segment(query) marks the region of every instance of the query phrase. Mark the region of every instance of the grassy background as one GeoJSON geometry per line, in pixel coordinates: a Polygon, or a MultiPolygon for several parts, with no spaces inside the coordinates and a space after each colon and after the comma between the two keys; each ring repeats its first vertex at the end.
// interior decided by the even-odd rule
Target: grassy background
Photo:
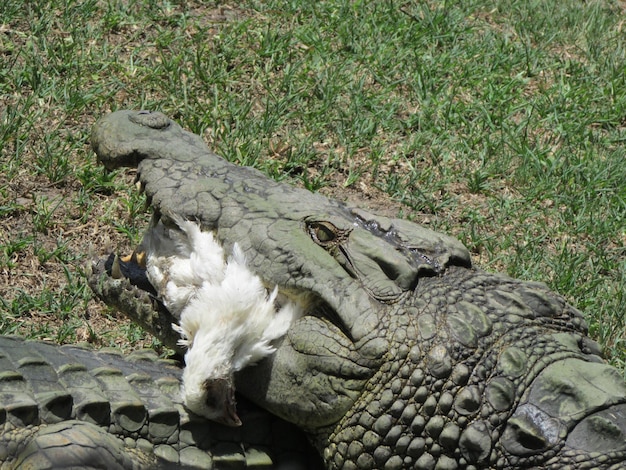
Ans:
{"type": "Polygon", "coordinates": [[[271,176],[365,206],[400,215],[461,238],[481,267],[522,278],[544,281],[586,312],[592,336],[605,345],[615,364],[626,369],[626,41],[626,2],[558,0],[500,1],[254,1],[226,3],[207,2],[3,0],[0,15],[0,333],[14,333],[61,342],[87,341],[98,345],[159,346],[158,342],[92,298],[82,270],[92,257],[116,248],[125,253],[138,239],[147,219],[141,198],[131,190],[132,170],[107,174],[97,164],[89,146],[89,130],[97,118],[113,109],[159,109],[204,138],[215,151],[240,164],[257,166],[271,176]]]}

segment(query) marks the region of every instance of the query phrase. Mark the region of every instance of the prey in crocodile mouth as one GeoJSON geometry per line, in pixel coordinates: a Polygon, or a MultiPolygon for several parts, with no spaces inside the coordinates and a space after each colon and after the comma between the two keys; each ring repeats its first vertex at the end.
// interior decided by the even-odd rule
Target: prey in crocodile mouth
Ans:
{"type": "Polygon", "coordinates": [[[171,326],[181,337],[176,344],[185,348],[185,368],[183,374],[182,394],[185,405],[195,413],[229,426],[238,426],[242,423],[236,412],[234,373],[275,352],[272,342],[284,335],[300,310],[295,302],[283,299],[278,303],[278,288],[268,292],[261,280],[248,269],[244,255],[237,243],[233,245],[232,254],[227,257],[211,231],[203,231],[199,224],[172,215],[170,227],[164,224],[156,211],[141,244],[131,255],[121,259],[114,258],[111,268],[111,276],[118,278],[123,277],[122,262],[126,273],[140,273],[139,278],[145,277],[155,292],[156,299],[179,321],[171,326]]]}

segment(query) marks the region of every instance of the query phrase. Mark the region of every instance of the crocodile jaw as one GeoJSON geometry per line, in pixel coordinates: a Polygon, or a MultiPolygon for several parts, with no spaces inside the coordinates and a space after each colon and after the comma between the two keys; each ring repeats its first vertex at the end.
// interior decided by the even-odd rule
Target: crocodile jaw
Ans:
{"type": "Polygon", "coordinates": [[[197,414],[230,426],[240,426],[241,422],[236,412],[234,373],[272,354],[276,349],[271,343],[283,336],[301,309],[290,301],[283,301],[281,305],[276,304],[277,287],[269,296],[259,277],[247,269],[245,257],[236,243],[232,254],[226,261],[224,251],[211,232],[202,231],[198,224],[173,215],[174,226],[165,226],[156,212],[140,246],[141,250],[125,257],[114,256],[109,274],[121,284],[127,276],[136,291],[147,286],[155,298],[151,303],[154,308],[162,305],[180,324],[172,323],[172,329],[182,336],[176,344],[186,348],[185,359],[186,366],[183,376],[183,400],[189,409],[197,414]]]}

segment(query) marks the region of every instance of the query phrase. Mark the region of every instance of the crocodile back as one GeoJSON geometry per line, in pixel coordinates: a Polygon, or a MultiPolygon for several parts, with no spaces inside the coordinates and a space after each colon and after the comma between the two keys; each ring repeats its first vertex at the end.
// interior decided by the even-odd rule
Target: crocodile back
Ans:
{"type": "Polygon", "coordinates": [[[143,350],[124,355],[118,350],[95,350],[74,346],[61,346],[0,335],[0,421],[2,428],[0,439],[0,459],[12,468],[50,468],[74,466],[85,468],[97,463],[102,468],[142,469],[165,468],[207,468],[236,465],[240,468],[273,468],[296,461],[301,468],[315,468],[320,462],[298,429],[243,400],[239,403],[244,426],[235,429],[211,422],[190,413],[182,405],[180,394],[181,368],[175,361],[160,359],[153,350],[143,350]]]}

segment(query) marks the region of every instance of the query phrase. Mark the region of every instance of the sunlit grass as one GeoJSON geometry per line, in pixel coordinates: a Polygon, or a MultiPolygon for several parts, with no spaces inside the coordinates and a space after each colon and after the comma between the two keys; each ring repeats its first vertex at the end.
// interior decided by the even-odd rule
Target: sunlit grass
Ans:
{"type": "Polygon", "coordinates": [[[6,1],[0,7],[0,265],[0,330],[67,342],[82,340],[103,344],[153,345],[152,340],[121,319],[92,300],[81,268],[92,256],[113,248],[126,249],[137,241],[146,221],[141,197],[131,190],[132,173],[106,173],[97,164],[89,146],[90,127],[103,113],[122,108],[159,109],[194,132],[201,134],[214,150],[236,163],[256,166],[275,178],[388,210],[459,237],[470,248],[479,266],[523,278],[544,281],[586,312],[592,335],[605,345],[622,369],[625,361],[626,215],[626,65],[623,7],[619,2],[591,1],[350,2],[337,0],[317,2],[251,1],[228,5],[206,2],[6,1]]]}

